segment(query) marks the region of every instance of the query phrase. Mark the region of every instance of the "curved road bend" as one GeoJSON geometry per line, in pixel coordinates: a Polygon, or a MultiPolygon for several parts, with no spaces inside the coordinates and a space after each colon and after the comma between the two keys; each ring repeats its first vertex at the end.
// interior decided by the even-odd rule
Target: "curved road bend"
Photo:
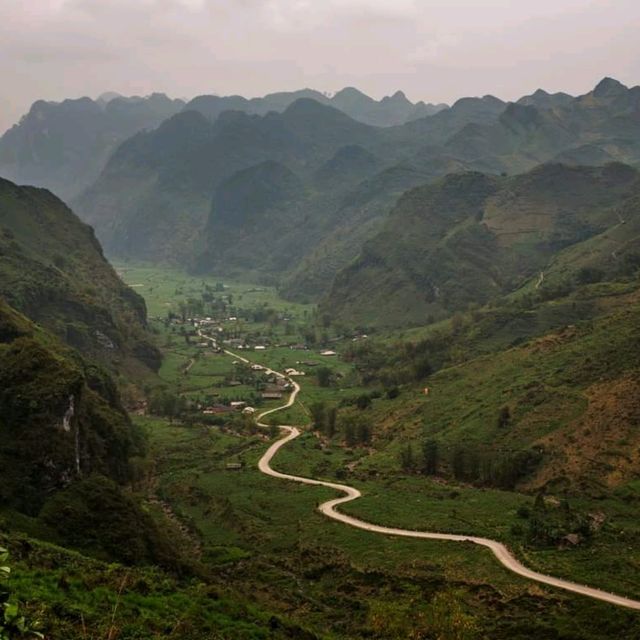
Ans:
{"type": "MultiPolygon", "coordinates": [[[[353,527],[380,534],[413,538],[461,542],[467,542],[489,548],[501,564],[511,571],[526,578],[551,586],[616,605],[640,611],[640,601],[627,598],[594,588],[540,573],[527,568],[514,557],[504,544],[491,539],[473,536],[420,531],[381,526],[364,521],[337,511],[336,506],[358,499],[363,494],[352,486],[297,476],[276,471],[269,465],[280,448],[300,435],[300,431],[295,427],[281,425],[280,429],[286,432],[285,436],[271,445],[259,461],[258,465],[261,472],[272,477],[311,485],[322,486],[342,492],[345,496],[322,503],[318,508],[321,513],[330,518],[353,527]]],[[[293,405],[300,390],[300,385],[291,379],[294,389],[285,405],[258,414],[257,423],[261,427],[270,426],[260,421],[267,415],[289,408],[293,405]]],[[[250,361],[230,351],[224,352],[246,363],[250,361]]],[[[284,374],[265,367],[266,372],[285,378],[284,374]]]]}

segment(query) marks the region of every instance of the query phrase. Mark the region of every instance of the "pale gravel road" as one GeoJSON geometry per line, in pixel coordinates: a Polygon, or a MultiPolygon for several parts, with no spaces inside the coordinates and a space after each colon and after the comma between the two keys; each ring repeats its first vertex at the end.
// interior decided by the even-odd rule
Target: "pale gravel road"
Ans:
{"type": "MultiPolygon", "coordinates": [[[[259,461],[258,466],[262,473],[277,478],[317,486],[323,486],[344,493],[344,497],[333,499],[319,505],[318,509],[325,516],[353,527],[380,534],[413,538],[471,543],[489,548],[501,564],[514,573],[537,582],[623,607],[640,611],[640,601],[627,598],[594,588],[540,573],[527,568],[514,557],[504,544],[487,538],[472,536],[410,530],[383,526],[370,523],[337,511],[336,506],[361,498],[361,492],[350,486],[277,472],[269,465],[280,448],[300,435],[300,431],[295,427],[282,425],[278,428],[287,433],[284,437],[272,444],[259,461]]],[[[268,426],[260,421],[265,416],[293,406],[301,387],[291,379],[294,389],[285,405],[261,413],[257,418],[257,424],[264,427],[268,426]]],[[[247,363],[251,361],[227,350],[226,353],[247,363]]],[[[282,373],[266,368],[266,372],[285,378],[282,373]]]]}

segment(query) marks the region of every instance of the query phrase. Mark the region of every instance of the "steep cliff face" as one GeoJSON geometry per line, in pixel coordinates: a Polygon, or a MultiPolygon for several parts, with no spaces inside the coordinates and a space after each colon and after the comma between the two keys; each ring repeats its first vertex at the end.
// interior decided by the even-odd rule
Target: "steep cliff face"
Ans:
{"type": "Polygon", "coordinates": [[[49,496],[75,481],[92,473],[99,473],[123,484],[131,477],[130,457],[142,452],[143,446],[120,402],[114,383],[102,369],[90,364],[0,300],[0,485],[0,505],[12,507],[34,516],[49,496]]]}
{"type": "Polygon", "coordinates": [[[111,368],[117,360],[121,366],[140,364],[154,370],[159,367],[160,357],[146,328],[146,307],[143,299],[123,283],[105,258],[91,228],[83,223],[57,198],[45,190],[18,186],[0,178],[0,294],[15,308],[34,321],[40,323],[60,338],[90,358],[111,368]]]}

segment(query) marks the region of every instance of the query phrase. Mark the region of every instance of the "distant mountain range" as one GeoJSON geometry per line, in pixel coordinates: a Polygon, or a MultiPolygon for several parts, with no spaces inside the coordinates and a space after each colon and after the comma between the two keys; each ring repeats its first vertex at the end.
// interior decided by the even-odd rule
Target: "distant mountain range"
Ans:
{"type": "Polygon", "coordinates": [[[377,101],[354,88],[346,88],[331,97],[311,89],[269,94],[261,98],[248,99],[241,96],[227,96],[201,95],[188,102],[172,99],[163,94],[155,93],[147,97],[125,97],[113,92],[103,93],[96,101],[86,97],[55,102],[36,101],[26,115],[0,138],[0,175],[23,184],[32,184],[49,188],[65,199],[76,196],[96,179],[110,155],[125,139],[142,130],[155,128],[165,119],[183,110],[197,111],[213,121],[224,111],[241,111],[252,114],[264,115],[271,111],[282,112],[299,98],[311,98],[323,104],[334,106],[359,121],[378,126],[390,126],[432,114],[448,106],[410,102],[401,91],[377,101]]]}
{"type": "Polygon", "coordinates": [[[465,98],[431,116],[383,129],[359,122],[335,108],[309,98],[299,98],[281,113],[270,112],[263,116],[228,110],[213,120],[188,109],[165,121],[157,130],[140,133],[123,143],[111,158],[98,181],[73,203],[79,214],[93,226],[110,254],[178,263],[197,270],[278,282],[285,294],[299,299],[314,298],[326,293],[335,274],[355,259],[365,241],[375,236],[401,193],[450,173],[473,170],[489,174],[520,173],[545,162],[594,165],[617,161],[633,164],[640,160],[638,89],[628,89],[614,80],[604,79],[592,92],[577,98],[539,91],[514,103],[505,103],[494,97],[465,98]]]}
{"type": "MultiPolygon", "coordinates": [[[[629,88],[607,77],[588,93],[575,98],[565,93],[550,94],[540,90],[509,104],[495,97],[461,98],[450,107],[411,104],[401,93],[377,102],[354,89],[345,89],[331,98],[311,90],[271,94],[263,98],[201,96],[185,104],[158,95],[142,100],[105,96],[85,106],[94,113],[145,113],[137,121],[159,119],[163,109],[171,116],[120,142],[106,161],[106,147],[101,147],[100,160],[82,162],[87,168],[107,161],[96,181],[81,179],[71,190],[77,192],[81,182],[90,185],[70,201],[81,218],[93,225],[108,254],[178,264],[197,271],[278,283],[284,295],[297,299],[318,299],[329,292],[334,276],[356,259],[364,246],[382,230],[390,210],[403,193],[449,174],[473,171],[491,175],[526,173],[542,163],[596,166],[618,161],[634,166],[640,162],[640,87],[629,88]]],[[[0,172],[8,165],[1,158],[16,157],[14,141],[31,139],[26,133],[34,122],[44,121],[33,112],[0,140],[0,172]]],[[[76,104],[50,105],[51,113],[66,112],[76,104]]],[[[63,171],[60,161],[47,180],[63,171]]],[[[51,142],[51,136],[35,136],[34,140],[51,142]]]]}
{"type": "Polygon", "coordinates": [[[403,92],[399,91],[378,101],[370,97],[353,87],[346,87],[332,96],[310,89],[269,94],[262,98],[247,99],[241,96],[229,96],[223,97],[211,95],[198,96],[186,104],[185,110],[196,110],[212,120],[218,117],[224,111],[235,110],[258,115],[264,115],[271,111],[282,112],[295,101],[302,98],[309,98],[326,105],[335,107],[356,120],[370,125],[383,127],[397,125],[434,114],[448,106],[444,104],[428,104],[421,101],[414,103],[408,100],[403,92]]]}
{"type": "Polygon", "coordinates": [[[35,102],[28,113],[0,138],[0,175],[15,182],[48,188],[64,199],[68,199],[76,195],[97,178],[113,150],[127,138],[142,129],[153,128],[184,107],[184,101],[168,99],[164,94],[154,94],[145,98],[126,98],[108,95],[95,101],[87,98],[65,100],[59,103],[42,101],[35,102]]]}

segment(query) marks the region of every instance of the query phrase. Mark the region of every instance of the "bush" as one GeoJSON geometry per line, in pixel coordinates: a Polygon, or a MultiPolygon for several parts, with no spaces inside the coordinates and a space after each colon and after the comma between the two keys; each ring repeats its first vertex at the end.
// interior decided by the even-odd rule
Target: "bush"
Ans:
{"type": "Polygon", "coordinates": [[[576,278],[578,284],[591,284],[599,282],[603,279],[605,274],[602,270],[592,267],[582,267],[578,272],[576,278]]]}
{"type": "Polygon", "coordinates": [[[64,545],[80,549],[95,557],[105,560],[117,560],[127,564],[159,564],[171,569],[182,569],[173,544],[163,531],[159,529],[150,516],[144,512],[133,498],[123,492],[117,484],[103,476],[95,474],[85,479],[75,483],[51,498],[43,507],[40,518],[56,535],[58,541],[64,545]]]}
{"type": "Polygon", "coordinates": [[[23,616],[20,615],[18,604],[11,601],[9,591],[4,585],[10,576],[11,570],[6,564],[9,556],[8,551],[0,546],[0,640],[8,640],[31,637],[34,638],[45,638],[42,634],[31,628],[23,616]]]}

